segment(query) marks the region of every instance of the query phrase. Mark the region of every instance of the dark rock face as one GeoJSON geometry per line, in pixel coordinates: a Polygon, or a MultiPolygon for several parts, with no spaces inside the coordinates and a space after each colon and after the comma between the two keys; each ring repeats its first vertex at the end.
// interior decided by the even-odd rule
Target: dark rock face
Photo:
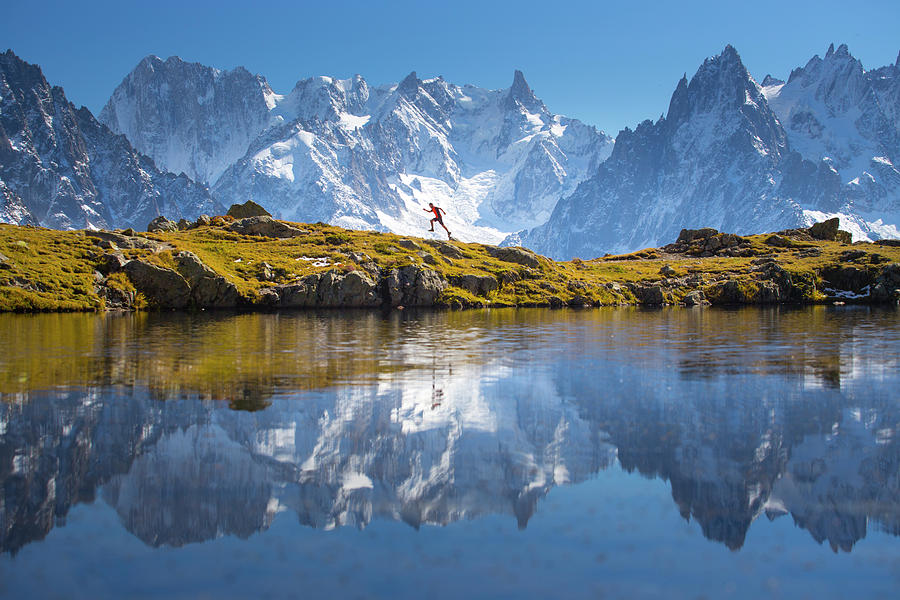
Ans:
{"type": "Polygon", "coordinates": [[[0,189],[3,197],[0,203],[0,221],[18,224],[36,223],[48,227],[63,229],[125,227],[141,227],[161,213],[192,218],[201,212],[220,212],[221,208],[203,187],[182,176],[161,172],[149,158],[138,153],[123,136],[116,135],[95,119],[87,109],[76,109],[66,98],[61,87],[51,87],[38,67],[26,63],[8,51],[0,55],[0,189]]]}
{"type": "Polygon", "coordinates": [[[160,267],[138,260],[132,260],[125,264],[123,269],[138,291],[144,294],[150,302],[162,308],[173,308],[177,309],[189,307],[191,298],[191,290],[189,284],[180,274],[173,270],[160,267]]]}
{"type": "Polygon", "coordinates": [[[485,296],[499,288],[499,284],[496,278],[492,276],[480,276],[472,274],[451,277],[449,281],[452,285],[459,287],[477,296],[485,296]]]}
{"type": "Polygon", "coordinates": [[[410,265],[389,271],[383,281],[385,303],[391,307],[404,306],[429,306],[434,304],[441,292],[445,290],[448,284],[438,273],[430,269],[426,269],[410,265]]]}
{"type": "Polygon", "coordinates": [[[202,263],[198,257],[190,252],[184,251],[175,255],[175,259],[178,265],[178,271],[190,285],[191,291],[191,302],[198,307],[223,308],[232,308],[238,306],[241,302],[241,297],[236,287],[224,278],[202,263]]]}
{"type": "Polygon", "coordinates": [[[257,216],[265,216],[270,217],[272,216],[265,208],[249,199],[248,201],[242,204],[232,204],[226,214],[236,219],[242,219],[257,216]]]}
{"type": "Polygon", "coordinates": [[[226,228],[230,231],[245,235],[254,235],[277,238],[288,238],[308,235],[308,231],[300,229],[279,221],[277,221],[267,216],[253,216],[236,221],[226,228]]]}
{"type": "Polygon", "coordinates": [[[808,232],[813,239],[832,241],[836,241],[844,243],[851,243],[851,237],[849,233],[839,229],[840,220],[836,217],[823,222],[817,223],[808,228],[808,232]]]}
{"type": "Polygon", "coordinates": [[[342,273],[333,270],[322,274],[310,274],[297,283],[277,286],[264,289],[261,293],[263,302],[268,305],[289,308],[353,308],[376,307],[382,305],[382,299],[379,293],[377,284],[365,273],[361,271],[342,273]]]}

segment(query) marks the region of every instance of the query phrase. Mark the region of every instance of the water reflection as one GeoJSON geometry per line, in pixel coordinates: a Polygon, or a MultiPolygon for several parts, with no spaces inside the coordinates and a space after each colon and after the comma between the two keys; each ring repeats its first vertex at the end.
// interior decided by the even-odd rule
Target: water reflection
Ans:
{"type": "Polygon", "coordinates": [[[582,482],[612,466],[667,480],[682,516],[696,520],[706,537],[739,550],[754,520],[789,515],[816,540],[849,552],[871,525],[900,535],[900,447],[895,436],[900,415],[896,311],[816,309],[714,310],[502,311],[377,315],[362,313],[243,315],[48,315],[33,317],[0,315],[0,339],[10,343],[0,359],[0,548],[12,553],[62,525],[71,506],[100,498],[117,512],[126,529],[150,546],[179,546],[229,535],[245,538],[268,527],[277,513],[288,511],[311,527],[365,526],[374,519],[401,520],[416,528],[493,514],[509,515],[525,528],[551,487],[582,482]]]}

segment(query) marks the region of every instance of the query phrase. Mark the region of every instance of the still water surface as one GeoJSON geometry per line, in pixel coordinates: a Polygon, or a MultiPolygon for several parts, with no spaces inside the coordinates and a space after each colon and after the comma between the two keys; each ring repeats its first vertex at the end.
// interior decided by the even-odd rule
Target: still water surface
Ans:
{"type": "Polygon", "coordinates": [[[897,598],[900,577],[900,311],[859,307],[814,307],[802,309],[510,310],[378,314],[363,312],[256,314],[0,315],[0,596],[79,598],[370,598],[617,598],[666,597],[897,598]]]}

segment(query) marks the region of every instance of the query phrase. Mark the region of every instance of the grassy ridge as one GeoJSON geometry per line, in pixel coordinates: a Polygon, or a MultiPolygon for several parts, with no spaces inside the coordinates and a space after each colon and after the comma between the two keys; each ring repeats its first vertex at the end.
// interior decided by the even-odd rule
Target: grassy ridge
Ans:
{"type": "MultiPolygon", "coordinates": [[[[410,265],[431,269],[451,283],[436,303],[446,306],[508,306],[578,304],[607,305],[645,303],[635,287],[663,285],[665,303],[678,303],[690,292],[700,290],[713,302],[728,302],[722,296],[722,281],[732,281],[748,302],[763,301],[763,290],[757,272],[760,257],[772,260],[798,283],[799,297],[793,301],[816,302],[825,300],[823,273],[846,266],[848,250],[863,250],[852,265],[874,276],[884,264],[900,262],[900,247],[820,241],[793,241],[781,248],[767,243],[768,234],[742,237],[742,256],[697,256],[667,253],[664,249],[647,249],[627,255],[559,262],[541,257],[537,266],[529,267],[492,257],[487,246],[475,243],[447,242],[453,249],[443,252],[427,240],[386,233],[347,230],[324,224],[296,224],[309,234],[285,239],[236,234],[223,228],[229,220],[217,217],[213,225],[175,232],[137,234],[159,243],[162,249],[121,249],[126,259],[136,258],[168,268],[175,268],[174,254],[185,249],[197,255],[205,264],[234,284],[249,306],[258,301],[260,290],[274,285],[291,283],[311,273],[385,270],[410,265]],[[480,296],[453,283],[454,279],[466,275],[495,278],[499,287],[480,296]]],[[[102,311],[106,304],[97,286],[104,285],[132,292],[131,281],[121,272],[105,278],[99,275],[106,255],[115,249],[103,248],[89,233],[0,225],[0,253],[6,257],[0,265],[0,311],[102,311]]]]}

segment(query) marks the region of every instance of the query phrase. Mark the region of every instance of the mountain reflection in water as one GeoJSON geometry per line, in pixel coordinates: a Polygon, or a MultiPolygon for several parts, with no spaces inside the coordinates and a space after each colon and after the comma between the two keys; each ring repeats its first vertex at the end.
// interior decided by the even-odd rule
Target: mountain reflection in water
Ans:
{"type": "Polygon", "coordinates": [[[900,354],[897,310],[811,308],[799,310],[519,310],[377,314],[361,313],[215,315],[0,315],[0,337],[6,347],[0,358],[0,549],[13,553],[63,524],[72,506],[100,498],[117,512],[126,529],[150,546],[180,546],[228,535],[244,538],[268,528],[277,513],[287,510],[311,527],[364,526],[375,519],[401,520],[416,528],[493,514],[512,515],[523,529],[553,486],[576,484],[612,467],[667,480],[682,517],[696,520],[707,538],[739,550],[755,518],[789,515],[816,540],[849,552],[871,525],[900,536],[900,447],[896,436],[900,415],[900,354]]]}

